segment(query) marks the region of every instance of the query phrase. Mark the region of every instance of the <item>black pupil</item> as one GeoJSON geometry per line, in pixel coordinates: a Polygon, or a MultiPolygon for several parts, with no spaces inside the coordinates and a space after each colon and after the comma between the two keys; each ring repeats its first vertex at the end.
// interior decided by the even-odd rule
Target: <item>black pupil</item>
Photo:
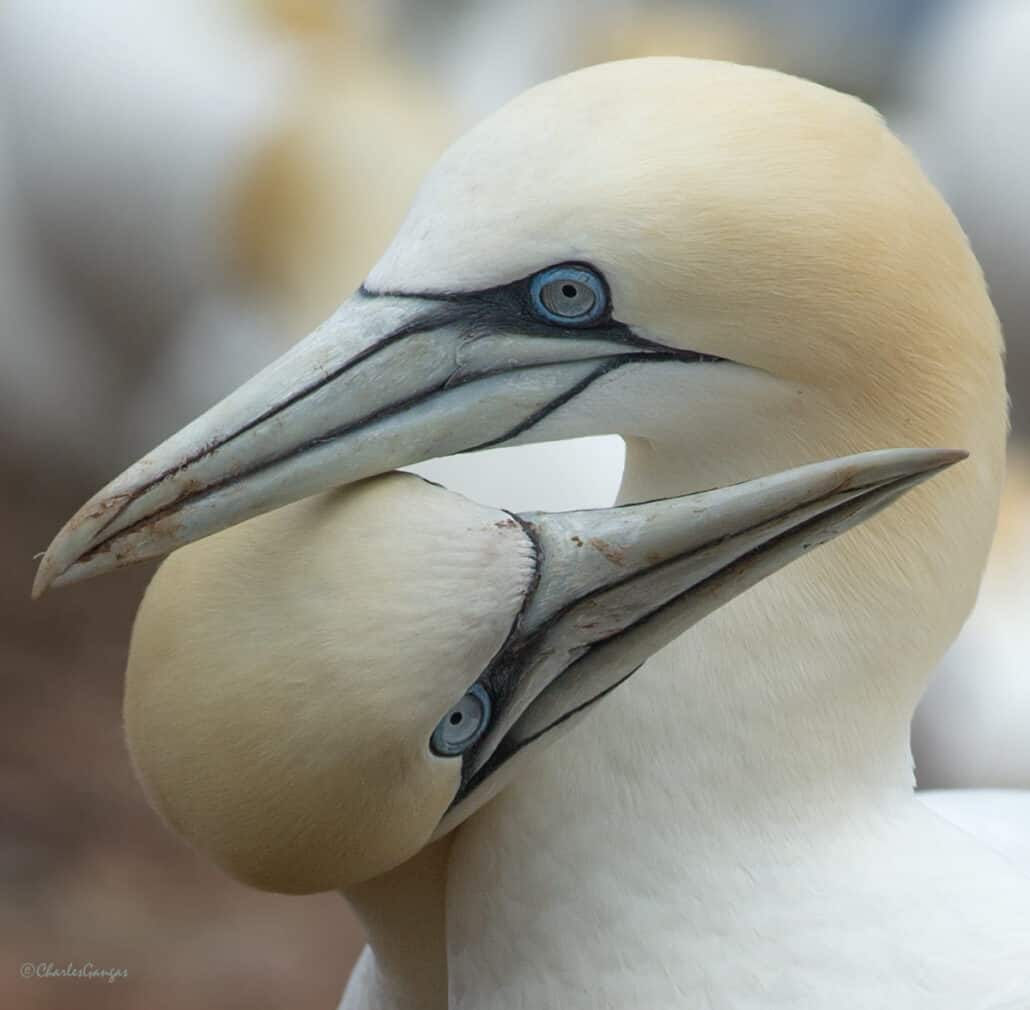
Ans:
{"type": "Polygon", "coordinates": [[[463,716],[461,712],[454,711],[451,715],[449,720],[452,725],[456,726],[460,724],[463,720],[463,716]]]}
{"type": "Polygon", "coordinates": [[[577,294],[577,288],[572,283],[565,283],[562,287],[562,293],[566,298],[573,299],[577,294]]]}

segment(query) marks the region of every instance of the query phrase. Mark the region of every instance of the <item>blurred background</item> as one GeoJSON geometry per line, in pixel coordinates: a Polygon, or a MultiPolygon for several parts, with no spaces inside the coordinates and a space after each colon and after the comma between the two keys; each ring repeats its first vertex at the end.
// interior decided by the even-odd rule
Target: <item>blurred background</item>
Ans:
{"type": "MultiPolygon", "coordinates": [[[[335,1008],[361,938],[340,897],[287,898],[257,894],[232,882],[164,831],[131,778],[120,725],[121,682],[131,619],[150,571],[142,568],[58,592],[30,606],[34,557],[78,505],[121,469],[307,332],[354,289],[385,247],[425,169],[464,127],[535,82],[590,63],[641,55],[700,55],[776,67],[860,95],[880,108],[951,202],[981,259],[1006,331],[1013,416],[1010,476],[998,537],[978,607],[923,702],[912,733],[921,786],[1030,786],[1030,183],[1030,4],[1023,0],[681,0],[431,0],[0,0],[0,544],[0,670],[0,1006],[16,1008],[335,1008]],[[115,982],[19,978],[21,963],[93,964],[129,973],[115,982]]],[[[515,508],[608,505],[618,484],[622,442],[613,438],[489,453],[417,468],[482,500],[515,508]]]]}

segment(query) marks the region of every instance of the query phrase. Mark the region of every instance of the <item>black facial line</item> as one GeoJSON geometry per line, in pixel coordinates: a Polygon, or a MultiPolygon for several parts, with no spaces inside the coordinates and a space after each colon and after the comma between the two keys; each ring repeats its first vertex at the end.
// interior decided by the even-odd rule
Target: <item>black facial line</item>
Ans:
{"type": "Polygon", "coordinates": [[[471,452],[502,445],[533,427],[560,407],[581,393],[598,379],[624,365],[642,361],[679,361],[685,363],[713,363],[726,360],[717,356],[680,350],[640,337],[626,324],[614,317],[609,285],[602,272],[586,261],[570,261],[547,269],[566,267],[587,270],[598,277],[603,289],[607,307],[603,315],[589,324],[562,326],[540,318],[532,308],[531,284],[538,273],[531,274],[512,282],[490,288],[466,292],[444,291],[415,292],[388,290],[372,291],[364,285],[359,289],[361,296],[372,298],[383,296],[448,302],[462,307],[461,319],[470,325],[470,335],[485,334],[511,328],[523,335],[554,339],[566,336],[572,339],[584,334],[595,334],[606,341],[640,348],[641,353],[603,359],[596,370],[554,400],[542,407],[499,437],[482,442],[464,451],[471,452]]]}
{"type": "Polygon", "coordinates": [[[562,265],[594,271],[602,283],[609,306],[605,314],[591,324],[562,326],[546,322],[533,313],[529,289],[534,274],[502,286],[471,292],[413,292],[373,291],[362,284],[355,296],[366,298],[389,297],[432,301],[437,304],[284,399],[260,412],[242,427],[220,439],[213,440],[171,468],[145,482],[108,514],[103,524],[94,532],[95,543],[79,560],[85,560],[102,552],[114,539],[181,507],[185,501],[201,499],[214,491],[296,453],[339,437],[353,428],[415,404],[426,396],[498,372],[483,372],[427,390],[338,429],[193,494],[181,496],[137,523],[118,529],[106,538],[97,540],[131,504],[147,491],[245,434],[253,428],[329,384],[386,347],[407,337],[456,323],[465,324],[470,338],[511,329],[521,335],[553,339],[591,334],[608,342],[641,349],[639,355],[627,355],[605,362],[571,392],[546,405],[502,436],[465,451],[498,445],[526,431],[592,383],[619,365],[641,360],[675,360],[687,363],[716,362],[724,360],[716,356],[677,350],[636,335],[629,326],[611,316],[610,292],[605,277],[587,262],[572,262],[562,265]]]}
{"type": "MultiPolygon", "coordinates": [[[[806,531],[817,529],[821,533],[832,528],[833,517],[848,515],[868,498],[885,488],[881,482],[858,487],[863,493],[784,531],[747,552],[726,566],[674,596],[616,632],[587,646],[583,654],[556,676],[552,682],[574,674],[575,668],[594,654],[637,628],[644,627],[669,608],[675,606],[690,593],[703,592],[705,587],[790,538],[804,535],[806,531]]],[[[525,668],[526,659],[549,629],[574,608],[593,598],[680,561],[685,555],[709,549],[732,537],[746,534],[764,523],[710,541],[579,597],[553,614],[530,635],[518,641],[516,633],[520,623],[514,626],[504,645],[481,676],[479,682],[500,680],[510,685],[525,668]]],[[[464,763],[461,785],[451,805],[456,805],[522,749],[568,719],[592,705],[623,683],[640,668],[640,664],[615,682],[562,715],[529,737],[514,743],[506,736],[500,740],[493,753],[475,774],[467,777],[464,763]]],[[[538,582],[543,549],[531,523],[515,516],[538,547],[538,569],[533,588],[528,594],[519,615],[521,620],[538,582]]],[[[831,488],[822,500],[838,492],[831,488]]],[[[504,697],[510,697],[511,689],[509,685],[504,697]]],[[[536,697],[541,697],[547,688],[536,697]]]]}
{"type": "MultiPolygon", "coordinates": [[[[175,512],[186,503],[201,501],[222,489],[279,463],[345,436],[356,429],[400,413],[438,394],[500,374],[505,374],[510,370],[501,368],[470,373],[457,380],[450,378],[421,390],[404,399],[388,405],[322,434],[274,456],[266,458],[247,469],[234,472],[194,493],[182,496],[127,526],[120,528],[96,543],[80,557],[80,563],[96,556],[110,547],[116,540],[175,512]]],[[[537,419],[567,400],[564,394],[530,417],[537,419]]],[[[519,371],[528,371],[550,367],[553,363],[545,362],[540,364],[520,366],[519,371]]],[[[663,360],[659,355],[634,355],[632,360],[663,360]]],[[[599,369],[590,377],[591,381],[606,370],[599,369]]],[[[383,340],[381,346],[393,341],[383,340]]],[[[325,383],[318,383],[313,389],[325,383]]]]}
{"type": "MultiPolygon", "coordinates": [[[[672,350],[639,338],[628,326],[613,317],[607,284],[603,282],[607,309],[600,317],[585,324],[570,323],[563,325],[542,319],[533,311],[530,287],[534,274],[510,283],[478,291],[420,293],[389,291],[373,292],[363,286],[359,292],[366,297],[389,297],[439,301],[454,306],[473,336],[509,331],[523,336],[557,339],[562,337],[579,338],[595,336],[606,341],[649,350],[672,350]]],[[[593,269],[584,264],[575,264],[582,268],[593,269]]]]}
{"type": "MultiPolygon", "coordinates": [[[[520,646],[531,646],[574,609],[591,600],[595,599],[630,583],[679,563],[687,554],[696,554],[715,548],[729,540],[744,536],[775,520],[784,518],[787,513],[763,519],[751,525],[711,539],[600,586],[579,596],[547,617],[520,646]]],[[[786,530],[741,556],[740,561],[779,541],[784,537],[807,528],[812,524],[853,507],[886,486],[883,480],[870,477],[864,482],[852,482],[850,478],[844,478],[826,489],[823,494],[804,503],[805,507],[816,506],[843,492],[844,485],[856,493],[853,497],[811,517],[803,522],[786,530]]],[[[536,546],[538,563],[542,565],[544,550],[532,521],[520,516],[515,515],[523,529],[536,546]]],[[[606,512],[635,508],[643,504],[665,501],[669,499],[652,499],[648,501],[630,503],[609,507],[606,512]]],[[[530,598],[534,594],[540,577],[538,572],[529,591],[530,598]]],[[[724,490],[750,482],[744,480],[715,490],[724,490]]],[[[711,493],[709,491],[691,492],[690,497],[711,493]]]]}
{"type": "MultiPolygon", "coordinates": [[[[504,640],[476,682],[487,692],[495,718],[512,694],[514,683],[512,678],[499,678],[494,674],[497,668],[504,665],[505,657],[517,649],[524,617],[535,595],[540,579],[543,563],[544,550],[535,528],[516,513],[502,510],[519,526],[533,548],[533,568],[523,599],[504,640]]],[[[473,774],[471,766],[480,748],[478,742],[462,754],[461,781],[458,791],[452,801],[452,807],[462,797],[473,774]]]]}
{"type": "MultiPolygon", "coordinates": [[[[729,573],[738,571],[750,561],[790,539],[801,537],[814,530],[822,534],[832,529],[834,517],[847,518],[869,498],[886,488],[882,484],[869,486],[865,492],[782,532],[742,555],[729,564],[644,614],[635,621],[609,636],[594,643],[560,675],[566,676],[595,651],[603,648],[636,629],[645,627],[668,609],[675,606],[689,594],[705,590],[707,586],[726,578],[729,573]]],[[[624,682],[632,674],[628,674],[602,692],[561,716],[531,737],[512,746],[502,760],[507,760],[523,747],[624,682]]],[[[487,766],[502,748],[498,747],[487,766]]],[[[806,551],[813,544],[805,544],[806,551]]]]}
{"type": "Polygon", "coordinates": [[[488,297],[501,292],[520,290],[525,293],[525,303],[529,304],[529,289],[532,282],[541,272],[564,268],[568,268],[586,271],[597,277],[601,284],[607,308],[605,315],[600,318],[599,322],[610,316],[612,301],[610,287],[604,273],[590,262],[573,260],[547,266],[515,280],[487,288],[467,290],[436,290],[421,292],[390,289],[371,289],[364,282],[359,289],[359,293],[368,297],[388,296],[399,298],[411,298],[449,302],[465,302],[469,299],[484,296],[488,297]]]}
{"type": "Polygon", "coordinates": [[[616,318],[609,284],[603,273],[588,261],[569,261],[544,268],[548,270],[564,268],[586,270],[597,277],[603,289],[606,306],[605,312],[595,320],[579,324],[573,322],[563,325],[540,318],[532,307],[531,286],[540,270],[508,283],[488,288],[469,291],[409,291],[388,289],[374,290],[363,284],[358,290],[362,296],[372,298],[385,296],[403,299],[433,300],[463,306],[466,321],[479,321],[496,331],[498,324],[517,327],[519,334],[552,338],[563,334],[572,337],[583,334],[596,333],[604,339],[637,347],[650,352],[664,352],[686,361],[707,362],[724,361],[719,356],[681,350],[641,337],[627,324],[616,318]]]}
{"type": "Polygon", "coordinates": [[[576,397],[601,377],[626,365],[636,362],[682,361],[681,355],[673,354],[652,353],[627,355],[617,358],[602,359],[597,368],[566,391],[527,417],[501,436],[473,446],[462,452],[472,452],[502,445],[533,427],[563,405],[576,397]]]}
{"type": "MultiPolygon", "coordinates": [[[[479,784],[517,753],[560,725],[598,702],[638,672],[644,664],[642,663],[634,667],[616,681],[583,702],[563,713],[551,723],[514,745],[506,738],[501,742],[490,759],[479,772],[464,787],[467,795],[479,784]]],[[[607,639],[596,646],[602,646],[612,639],[607,639]]],[[[576,665],[572,664],[562,676],[576,665]]]]}
{"type": "MultiPolygon", "coordinates": [[[[434,308],[380,339],[357,355],[317,378],[285,399],[267,408],[238,429],[221,439],[211,441],[172,468],[161,473],[134,490],[131,498],[123,502],[114,510],[93,536],[100,536],[129,504],[158,484],[227,445],[266,420],[334,381],[359,364],[384,348],[402,339],[443,326],[452,321],[453,313],[434,308]]],[[[186,498],[178,498],[163,509],[158,514],[165,512],[182,503],[186,498]]],[[[106,540],[95,544],[89,553],[91,555],[105,544],[106,540]]],[[[112,534],[117,536],[133,527],[112,534]]],[[[224,482],[210,487],[221,486],[224,482]]]]}

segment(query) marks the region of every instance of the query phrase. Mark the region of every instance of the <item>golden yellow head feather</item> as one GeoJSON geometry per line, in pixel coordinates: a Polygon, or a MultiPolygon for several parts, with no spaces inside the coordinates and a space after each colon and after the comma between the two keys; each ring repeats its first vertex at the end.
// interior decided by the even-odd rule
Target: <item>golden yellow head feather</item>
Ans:
{"type": "Polygon", "coordinates": [[[239,878],[264,889],[300,893],[342,887],[389,870],[424,846],[456,792],[460,763],[435,757],[427,748],[432,729],[487,664],[509,631],[533,570],[532,547],[521,530],[504,516],[414,477],[395,473],[285,507],[176,552],[159,569],[141,606],[134,630],[127,672],[125,718],[132,760],[153,804],[173,827],[239,878]],[[441,606],[440,600],[461,600],[460,610],[441,606]]]}

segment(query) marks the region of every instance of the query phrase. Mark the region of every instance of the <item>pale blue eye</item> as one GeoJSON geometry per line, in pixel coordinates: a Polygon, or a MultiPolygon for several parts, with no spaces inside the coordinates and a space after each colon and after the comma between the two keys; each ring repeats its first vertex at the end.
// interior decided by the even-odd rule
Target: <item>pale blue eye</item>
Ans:
{"type": "Polygon", "coordinates": [[[456,705],[447,712],[437,725],[431,737],[431,749],[439,756],[455,756],[462,753],[482,736],[490,721],[491,705],[489,696],[484,688],[478,684],[474,684],[456,705]]]}
{"type": "Polygon", "coordinates": [[[588,268],[568,265],[550,268],[533,277],[529,288],[534,311],[547,322],[565,325],[583,325],[592,323],[604,316],[608,309],[608,299],[606,287],[601,277],[588,268]]]}

